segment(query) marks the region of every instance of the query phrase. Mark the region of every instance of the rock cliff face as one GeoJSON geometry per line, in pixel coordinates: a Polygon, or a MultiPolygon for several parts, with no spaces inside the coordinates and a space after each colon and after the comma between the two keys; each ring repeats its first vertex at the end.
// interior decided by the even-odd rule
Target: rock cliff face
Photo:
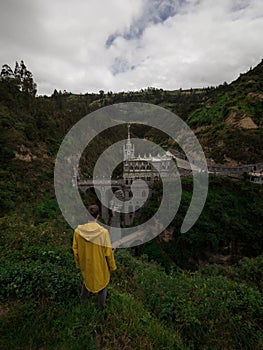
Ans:
{"type": "Polygon", "coordinates": [[[159,240],[162,242],[168,242],[173,240],[173,233],[175,228],[173,227],[169,227],[165,229],[159,236],[159,240]]]}
{"type": "Polygon", "coordinates": [[[251,117],[248,116],[244,113],[238,113],[237,111],[233,110],[232,109],[229,113],[227,118],[225,122],[226,122],[227,125],[233,126],[238,128],[249,129],[258,129],[258,127],[254,122],[251,117]]]}
{"type": "Polygon", "coordinates": [[[263,94],[259,93],[255,93],[252,92],[248,93],[248,96],[257,101],[263,101],[263,94]]]}

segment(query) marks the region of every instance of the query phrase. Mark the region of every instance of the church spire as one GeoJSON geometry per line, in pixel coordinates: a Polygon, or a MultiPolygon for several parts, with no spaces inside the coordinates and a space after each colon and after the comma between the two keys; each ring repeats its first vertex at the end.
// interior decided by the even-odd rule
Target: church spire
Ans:
{"type": "Polygon", "coordinates": [[[128,135],[126,145],[127,149],[128,147],[131,148],[132,144],[131,145],[130,134],[130,123],[128,123],[128,135]]]}
{"type": "Polygon", "coordinates": [[[124,161],[129,160],[133,158],[134,158],[134,146],[131,142],[130,133],[130,123],[128,123],[128,136],[127,140],[126,145],[123,146],[124,160],[124,161]]]}
{"type": "Polygon", "coordinates": [[[127,139],[128,143],[132,143],[130,141],[130,123],[128,123],[128,141],[127,139]]]}

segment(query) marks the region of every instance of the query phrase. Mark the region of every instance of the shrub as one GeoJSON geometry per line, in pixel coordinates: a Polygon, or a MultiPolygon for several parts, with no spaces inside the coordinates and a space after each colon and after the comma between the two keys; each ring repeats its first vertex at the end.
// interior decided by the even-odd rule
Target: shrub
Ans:
{"type": "Polygon", "coordinates": [[[225,276],[235,281],[245,283],[249,286],[259,290],[263,294],[263,254],[255,258],[244,258],[235,265],[231,266],[224,266],[213,264],[215,265],[209,265],[202,269],[201,273],[205,276],[218,276],[220,275],[225,276]]]}
{"type": "Polygon", "coordinates": [[[66,267],[48,262],[43,263],[39,261],[32,262],[18,263],[10,265],[10,263],[2,264],[0,268],[0,282],[1,286],[0,295],[0,299],[3,301],[10,299],[17,299],[32,298],[38,300],[42,299],[55,301],[66,302],[70,299],[76,297],[79,292],[78,288],[80,285],[80,276],[74,265],[70,270],[67,265],[66,267]]]}
{"type": "Polygon", "coordinates": [[[224,348],[231,349],[261,349],[263,342],[263,334],[262,330],[263,320],[263,302],[261,293],[243,283],[238,283],[223,276],[203,276],[199,273],[176,273],[168,275],[158,266],[154,264],[147,264],[137,261],[137,267],[130,269],[128,261],[134,266],[133,259],[122,252],[118,252],[117,257],[119,262],[119,255],[122,261],[126,260],[125,266],[128,265],[130,280],[135,279],[136,283],[129,286],[150,312],[160,319],[168,324],[173,324],[176,331],[180,333],[186,346],[195,349],[216,349],[220,350],[224,348]],[[130,274],[132,270],[134,275],[130,274]]]}

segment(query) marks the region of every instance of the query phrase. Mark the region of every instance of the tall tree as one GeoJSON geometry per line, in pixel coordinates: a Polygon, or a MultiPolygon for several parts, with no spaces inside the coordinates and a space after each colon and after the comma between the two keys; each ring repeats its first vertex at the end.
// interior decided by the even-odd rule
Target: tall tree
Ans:
{"type": "Polygon", "coordinates": [[[37,91],[35,82],[34,82],[32,73],[28,70],[23,60],[21,60],[20,65],[21,86],[23,92],[25,92],[33,96],[35,96],[36,92],[37,91]]]}
{"type": "Polygon", "coordinates": [[[9,65],[5,64],[2,66],[1,76],[0,74],[0,80],[7,80],[11,82],[18,87],[19,90],[24,92],[34,97],[37,91],[37,86],[33,79],[33,75],[32,74],[26,67],[23,60],[21,60],[20,65],[16,61],[14,72],[13,71],[10,67],[9,65]]]}
{"type": "Polygon", "coordinates": [[[14,75],[13,71],[9,65],[5,64],[2,67],[0,78],[2,80],[7,80],[14,79],[14,75]]]}
{"type": "Polygon", "coordinates": [[[35,95],[37,91],[37,87],[35,82],[34,82],[32,73],[30,71],[26,70],[24,74],[24,75],[22,83],[22,91],[27,93],[33,96],[35,96],[35,95]]]}
{"type": "Polygon", "coordinates": [[[19,87],[19,90],[22,90],[22,85],[21,81],[22,83],[21,74],[21,68],[17,61],[16,61],[14,73],[16,81],[17,86],[19,87]]]}

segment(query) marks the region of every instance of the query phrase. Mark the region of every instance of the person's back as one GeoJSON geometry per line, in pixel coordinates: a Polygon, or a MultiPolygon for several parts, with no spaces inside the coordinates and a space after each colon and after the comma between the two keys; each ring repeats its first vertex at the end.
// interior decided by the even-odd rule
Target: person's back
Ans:
{"type": "Polygon", "coordinates": [[[91,293],[95,293],[99,292],[99,303],[100,307],[104,306],[106,299],[106,288],[110,280],[110,270],[116,270],[116,266],[111,246],[109,232],[95,221],[98,217],[99,209],[97,205],[93,205],[88,208],[89,212],[92,216],[91,220],[86,224],[78,226],[74,233],[73,244],[74,257],[76,265],[80,270],[84,281],[82,286],[81,301],[83,302],[87,301],[91,293]]]}

